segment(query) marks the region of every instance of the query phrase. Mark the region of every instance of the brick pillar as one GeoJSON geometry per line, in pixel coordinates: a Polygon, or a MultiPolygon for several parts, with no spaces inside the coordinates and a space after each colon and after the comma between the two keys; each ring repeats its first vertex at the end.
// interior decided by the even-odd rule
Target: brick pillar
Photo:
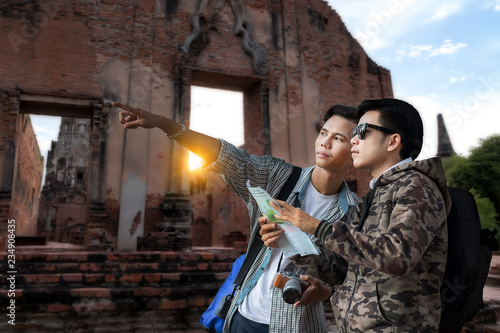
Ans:
{"type": "Polygon", "coordinates": [[[7,234],[8,219],[12,217],[10,210],[12,201],[12,195],[14,176],[14,172],[16,145],[16,127],[18,115],[19,103],[19,93],[16,91],[0,91],[0,251],[4,251],[7,234]]]}

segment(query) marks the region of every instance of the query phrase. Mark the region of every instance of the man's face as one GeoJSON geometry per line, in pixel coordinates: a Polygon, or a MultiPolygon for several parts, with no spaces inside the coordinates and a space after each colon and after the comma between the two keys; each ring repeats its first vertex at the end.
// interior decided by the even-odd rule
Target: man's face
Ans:
{"type": "Polygon", "coordinates": [[[340,116],[334,115],[324,124],[315,142],[316,162],[317,166],[337,172],[352,165],[350,135],[352,129],[356,124],[340,116]]]}
{"type": "MultiPolygon", "coordinates": [[[[365,136],[363,140],[359,139],[358,134],[351,139],[352,147],[351,151],[352,153],[353,165],[355,168],[375,170],[380,166],[385,164],[387,157],[386,141],[388,136],[382,132],[373,128],[367,127],[365,136]]],[[[379,113],[378,111],[368,111],[359,119],[359,124],[367,123],[369,124],[381,126],[381,125],[378,119],[379,113]]]]}

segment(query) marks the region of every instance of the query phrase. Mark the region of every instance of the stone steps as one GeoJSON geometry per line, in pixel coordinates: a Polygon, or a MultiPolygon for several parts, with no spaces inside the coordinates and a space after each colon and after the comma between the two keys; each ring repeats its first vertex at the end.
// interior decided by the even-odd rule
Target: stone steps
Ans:
{"type": "MultiPolygon", "coordinates": [[[[228,276],[233,262],[242,253],[225,249],[195,252],[137,252],[131,253],[109,252],[91,252],[75,251],[51,252],[17,251],[15,266],[15,297],[11,297],[9,275],[1,274],[0,279],[0,304],[8,304],[14,298],[18,322],[16,329],[25,325],[27,330],[37,331],[38,323],[43,322],[43,327],[50,327],[52,321],[60,325],[70,325],[74,322],[81,320],[84,326],[92,327],[94,316],[102,323],[124,314],[129,316],[121,319],[128,328],[135,325],[135,318],[140,313],[148,312],[154,317],[165,317],[168,323],[163,325],[173,329],[178,326],[183,331],[190,327],[201,332],[199,322],[200,315],[208,306],[222,283],[228,276]],[[38,314],[44,314],[43,318],[38,314]]],[[[14,269],[8,269],[7,253],[0,253],[0,271],[7,272],[14,269]]],[[[139,320],[137,326],[151,327],[161,323],[154,324],[139,320]]],[[[7,307],[1,307],[0,315],[6,316],[7,307]]],[[[5,327],[6,323],[0,323],[0,330],[5,327]]]]}
{"type": "MultiPolygon", "coordinates": [[[[167,287],[173,284],[186,283],[189,281],[190,283],[197,282],[207,284],[213,283],[219,286],[227,277],[230,272],[222,272],[218,273],[155,273],[105,274],[59,273],[16,274],[16,284],[27,287],[36,286],[48,286],[55,285],[59,286],[90,287],[108,286],[111,282],[115,287],[138,286],[152,284],[159,287],[167,287]]],[[[1,276],[0,282],[6,285],[8,276],[1,276]]]]}
{"type": "Polygon", "coordinates": [[[466,324],[461,333],[500,333],[500,325],[498,322],[498,318],[500,318],[500,253],[494,253],[492,259],[489,272],[483,292],[483,297],[485,306],[476,316],[472,322],[466,324]]]}
{"type": "Polygon", "coordinates": [[[489,273],[486,282],[487,285],[497,286],[500,287],[500,274],[493,274],[489,273]]]}
{"type": "MultiPolygon", "coordinates": [[[[16,285],[29,287],[59,285],[75,287],[101,287],[113,284],[116,288],[124,286],[135,286],[153,284],[160,287],[174,284],[185,284],[198,283],[219,286],[228,275],[232,264],[239,253],[228,254],[167,252],[130,253],[109,253],[63,252],[61,253],[31,253],[17,254],[15,267],[16,273],[16,285]]],[[[6,254],[0,254],[1,265],[0,270],[8,272],[6,254]]],[[[1,285],[7,285],[7,275],[1,275],[0,280],[1,285]]]]}
{"type": "Polygon", "coordinates": [[[500,287],[500,253],[493,253],[492,261],[491,262],[489,272],[486,283],[487,285],[496,286],[500,287]]]}

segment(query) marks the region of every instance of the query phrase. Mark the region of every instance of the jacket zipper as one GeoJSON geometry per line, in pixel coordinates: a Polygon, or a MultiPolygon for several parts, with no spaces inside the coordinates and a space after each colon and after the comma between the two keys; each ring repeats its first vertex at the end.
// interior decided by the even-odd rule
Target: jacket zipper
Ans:
{"type": "Polygon", "coordinates": [[[349,304],[347,308],[344,320],[345,333],[346,332],[348,331],[348,324],[347,320],[352,304],[353,299],[356,292],[358,279],[359,269],[359,265],[358,265],[356,270],[354,286],[353,285],[353,290],[351,296],[349,300],[349,304]]]}

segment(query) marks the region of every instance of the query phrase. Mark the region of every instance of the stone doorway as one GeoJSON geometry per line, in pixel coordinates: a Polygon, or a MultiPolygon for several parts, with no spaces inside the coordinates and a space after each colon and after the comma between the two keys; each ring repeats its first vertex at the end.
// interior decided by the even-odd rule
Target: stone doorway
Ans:
{"type": "MultiPolygon", "coordinates": [[[[226,247],[241,246],[241,236],[247,238],[249,234],[249,221],[241,221],[241,215],[246,209],[242,201],[224,182],[218,174],[201,170],[192,170],[190,174],[190,197],[192,205],[193,222],[191,226],[190,235],[194,246],[222,246],[226,247]],[[235,234],[240,235],[235,244],[231,240],[235,234]]],[[[196,71],[183,71],[183,82],[190,82],[189,89],[184,89],[186,105],[185,110],[185,119],[191,119],[192,101],[192,86],[239,92],[242,94],[242,125],[243,136],[241,144],[235,143],[251,154],[261,155],[270,154],[269,104],[268,99],[269,91],[267,81],[257,76],[253,78],[232,76],[215,73],[196,71]]]]}
{"type": "MultiPolygon", "coordinates": [[[[47,240],[78,245],[88,245],[94,238],[89,230],[89,221],[92,208],[99,204],[104,195],[101,183],[104,160],[101,156],[105,136],[102,130],[102,124],[106,117],[104,105],[93,99],[61,96],[51,96],[21,93],[18,98],[19,108],[17,142],[22,137],[19,133],[19,122],[26,122],[30,115],[41,115],[61,117],[60,127],[50,129],[58,132],[56,141],[52,142],[47,158],[39,163],[46,165],[47,169],[44,185],[37,193],[39,198],[33,198],[38,207],[36,217],[29,221],[29,232],[25,236],[44,236],[47,240]]],[[[14,207],[21,198],[24,184],[22,174],[26,172],[23,168],[23,154],[21,141],[15,143],[16,150],[14,161],[15,168],[12,201],[14,207]]],[[[35,137],[33,145],[38,145],[35,137]]]]}

